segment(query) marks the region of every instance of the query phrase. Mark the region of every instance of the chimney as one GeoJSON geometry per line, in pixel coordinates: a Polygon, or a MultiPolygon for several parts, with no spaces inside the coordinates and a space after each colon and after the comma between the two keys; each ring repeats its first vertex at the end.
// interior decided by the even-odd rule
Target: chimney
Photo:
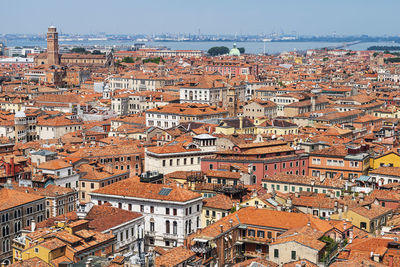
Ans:
{"type": "Polygon", "coordinates": [[[342,219],[342,208],[340,208],[342,207],[338,208],[339,219],[342,219]]]}
{"type": "Polygon", "coordinates": [[[314,112],[315,111],[316,101],[315,96],[312,96],[311,99],[311,111],[314,112]]]}
{"type": "Polygon", "coordinates": [[[243,118],[241,115],[239,118],[239,128],[242,129],[243,127],[243,118]]]}
{"type": "Polygon", "coordinates": [[[223,232],[223,225],[221,223],[220,228],[222,234],[223,232]]]}
{"type": "Polygon", "coordinates": [[[13,177],[15,174],[15,170],[14,157],[11,157],[10,160],[10,165],[11,171],[10,169],[11,173],[10,173],[13,177]]]}
{"type": "Polygon", "coordinates": [[[86,267],[92,267],[92,258],[90,258],[86,261],[85,266],[86,267]]]}
{"type": "Polygon", "coordinates": [[[36,229],[36,223],[34,219],[32,219],[31,222],[31,232],[34,232],[36,229]]]}
{"type": "Polygon", "coordinates": [[[292,204],[292,200],[290,196],[287,200],[287,203],[290,207],[292,204]]]}

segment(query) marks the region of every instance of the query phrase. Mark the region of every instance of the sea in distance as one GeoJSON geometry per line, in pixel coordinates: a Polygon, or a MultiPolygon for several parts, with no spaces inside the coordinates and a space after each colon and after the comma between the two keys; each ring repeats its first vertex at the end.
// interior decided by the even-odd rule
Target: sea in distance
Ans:
{"type": "MultiPolygon", "coordinates": [[[[206,51],[212,47],[217,46],[225,46],[231,48],[235,42],[231,41],[186,41],[182,42],[178,41],[137,42],[133,41],[105,40],[95,40],[91,41],[87,40],[75,40],[73,41],[59,41],[59,45],[78,46],[85,46],[83,47],[94,46],[121,47],[127,47],[132,46],[136,43],[142,43],[146,45],[146,47],[165,47],[174,50],[199,50],[206,51]]],[[[341,47],[344,43],[332,42],[298,42],[293,41],[289,42],[265,42],[265,52],[269,54],[274,54],[283,52],[304,51],[310,49],[327,48],[336,48],[341,47]]],[[[6,46],[37,46],[45,48],[46,46],[46,41],[42,40],[16,39],[6,41],[6,46]]],[[[264,53],[264,42],[237,42],[237,47],[244,47],[246,52],[246,53],[259,54],[264,53]]],[[[400,45],[393,42],[363,42],[345,47],[346,49],[355,50],[365,50],[371,46],[396,46],[400,45]]]]}

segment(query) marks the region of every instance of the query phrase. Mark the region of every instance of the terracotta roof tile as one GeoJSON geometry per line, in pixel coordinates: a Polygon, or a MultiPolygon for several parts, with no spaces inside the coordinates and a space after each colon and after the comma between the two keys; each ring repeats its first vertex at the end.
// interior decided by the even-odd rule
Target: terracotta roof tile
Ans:
{"type": "Polygon", "coordinates": [[[138,182],[138,178],[136,177],[120,181],[96,190],[91,193],[93,194],[116,195],[120,196],[140,198],[149,199],[155,199],[169,201],[176,201],[183,202],[199,198],[201,198],[201,194],[185,189],[179,187],[175,185],[171,186],[168,186],[161,184],[142,183],[138,182]],[[168,195],[160,194],[160,191],[164,188],[171,189],[168,195]]]}

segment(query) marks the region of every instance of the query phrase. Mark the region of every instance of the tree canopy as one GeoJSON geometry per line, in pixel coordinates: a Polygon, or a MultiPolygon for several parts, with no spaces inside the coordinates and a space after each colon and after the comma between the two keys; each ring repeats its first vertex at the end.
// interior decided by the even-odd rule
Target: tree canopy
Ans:
{"type": "Polygon", "coordinates": [[[103,52],[102,54],[100,50],[93,50],[92,53],[94,55],[98,55],[103,54],[103,52]]]}
{"type": "Polygon", "coordinates": [[[245,52],[245,48],[243,47],[237,49],[239,50],[241,54],[244,54],[245,52]]]}
{"type": "Polygon", "coordinates": [[[134,59],[131,57],[124,57],[122,60],[122,62],[127,63],[134,63],[134,59]]]}
{"type": "Polygon", "coordinates": [[[71,52],[74,53],[80,53],[82,54],[87,53],[86,49],[82,47],[75,47],[71,49],[71,52]]]}
{"type": "Polygon", "coordinates": [[[228,54],[230,50],[228,49],[230,48],[223,46],[219,46],[221,47],[213,47],[208,50],[208,54],[211,56],[215,56],[220,55],[228,54]]]}
{"type": "Polygon", "coordinates": [[[164,64],[165,62],[165,60],[163,58],[159,57],[152,57],[154,58],[149,58],[143,59],[143,63],[150,63],[148,62],[158,64],[162,61],[164,64]]]}

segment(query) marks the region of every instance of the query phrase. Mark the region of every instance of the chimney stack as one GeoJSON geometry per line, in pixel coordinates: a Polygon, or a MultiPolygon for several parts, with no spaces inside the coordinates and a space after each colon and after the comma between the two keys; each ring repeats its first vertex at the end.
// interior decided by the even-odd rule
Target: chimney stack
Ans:
{"type": "Polygon", "coordinates": [[[31,222],[31,232],[34,232],[36,229],[36,223],[34,219],[32,219],[31,222]]]}
{"type": "Polygon", "coordinates": [[[315,96],[311,96],[311,111],[314,112],[316,108],[316,101],[315,96]]]}

